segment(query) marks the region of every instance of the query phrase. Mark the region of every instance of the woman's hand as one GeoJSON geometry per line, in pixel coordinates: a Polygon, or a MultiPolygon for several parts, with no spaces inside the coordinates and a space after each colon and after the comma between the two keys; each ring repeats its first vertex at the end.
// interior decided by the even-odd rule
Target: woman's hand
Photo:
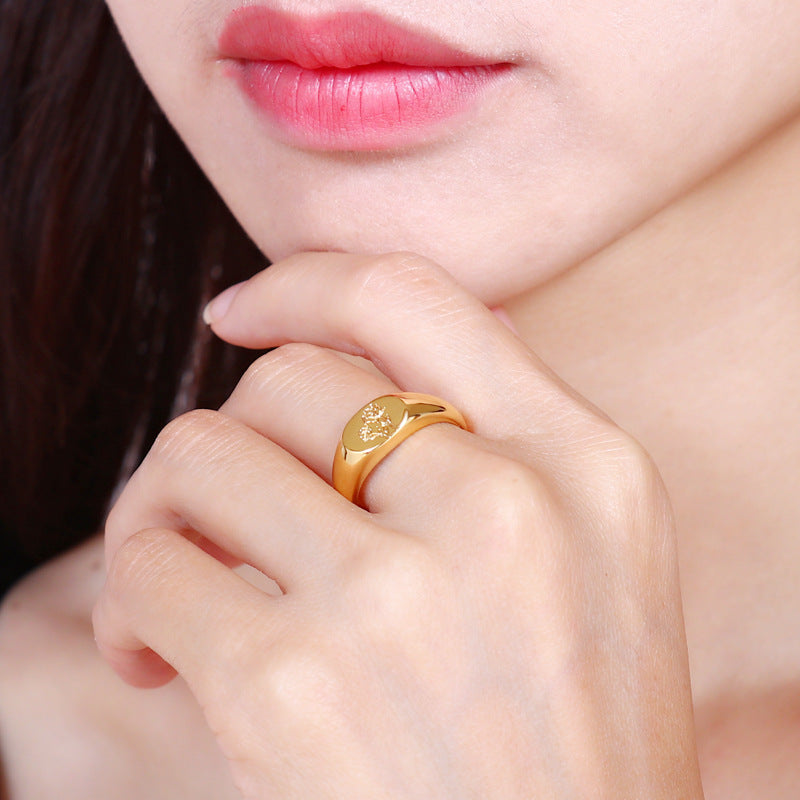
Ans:
{"type": "Polygon", "coordinates": [[[194,411],[169,424],[111,512],[107,527],[108,581],[94,614],[99,647],[121,675],[135,685],[161,685],[178,670],[195,693],[246,798],[498,798],[649,798],[700,798],[690,693],[671,515],[659,475],[640,446],[549,372],[517,337],[438,266],[409,253],[376,257],[306,253],[275,264],[211,308],[214,331],[226,340],[251,347],[281,346],[256,362],[220,412],[194,411]],[[329,486],[332,460],[343,426],[356,411],[375,397],[400,390],[441,396],[465,413],[472,433],[442,423],[424,428],[390,454],[369,477],[364,495],[367,511],[346,501],[329,486]],[[253,565],[281,585],[283,596],[261,592],[229,569],[238,560],[253,565]],[[383,376],[365,371],[334,351],[369,357],[383,376]]]}

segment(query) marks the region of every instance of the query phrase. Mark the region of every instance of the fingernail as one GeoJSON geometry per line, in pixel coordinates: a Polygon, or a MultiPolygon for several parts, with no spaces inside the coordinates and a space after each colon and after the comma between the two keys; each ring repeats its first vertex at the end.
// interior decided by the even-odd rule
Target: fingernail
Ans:
{"type": "Polygon", "coordinates": [[[203,312],[203,320],[208,325],[215,324],[225,317],[229,310],[235,297],[245,282],[233,285],[224,291],[207,304],[203,312]]]}

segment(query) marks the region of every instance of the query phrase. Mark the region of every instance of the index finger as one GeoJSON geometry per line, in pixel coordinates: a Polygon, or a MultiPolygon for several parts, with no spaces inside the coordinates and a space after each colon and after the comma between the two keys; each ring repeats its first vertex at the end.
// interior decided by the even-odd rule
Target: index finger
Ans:
{"type": "Polygon", "coordinates": [[[366,357],[403,390],[433,394],[451,402],[462,411],[474,432],[495,438],[513,438],[525,432],[572,429],[580,418],[595,417],[592,407],[552,373],[485,305],[464,289],[444,269],[422,257],[408,253],[368,256],[337,253],[301,253],[278,263],[222,295],[207,308],[206,317],[219,337],[246,347],[272,347],[295,341],[307,342],[366,357]]]}

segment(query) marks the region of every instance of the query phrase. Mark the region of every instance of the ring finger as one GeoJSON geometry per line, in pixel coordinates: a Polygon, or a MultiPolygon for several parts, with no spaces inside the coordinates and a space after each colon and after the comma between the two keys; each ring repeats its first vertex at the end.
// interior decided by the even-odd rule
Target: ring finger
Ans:
{"type": "MultiPolygon", "coordinates": [[[[343,429],[353,414],[377,397],[398,392],[397,387],[386,378],[360,368],[333,351],[312,345],[299,343],[284,345],[258,360],[248,372],[221,411],[238,419],[293,454],[325,480],[330,482],[332,463],[343,429]]],[[[385,514],[397,510],[403,511],[390,521],[392,527],[407,528],[430,514],[436,500],[442,501],[446,486],[457,465],[474,463],[475,448],[494,450],[493,445],[451,425],[436,424],[423,429],[383,459],[371,475],[361,495],[366,507],[374,514],[385,514]]]]}

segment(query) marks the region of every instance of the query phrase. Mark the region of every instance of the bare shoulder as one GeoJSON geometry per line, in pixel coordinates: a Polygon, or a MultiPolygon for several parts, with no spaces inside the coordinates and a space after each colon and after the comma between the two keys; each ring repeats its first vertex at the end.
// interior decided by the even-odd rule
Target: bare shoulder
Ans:
{"type": "Polygon", "coordinates": [[[113,797],[117,800],[176,798],[220,800],[240,797],[231,784],[226,765],[189,691],[178,680],[157,691],[138,691],[123,684],[97,654],[91,624],[91,610],[103,580],[102,543],[98,537],[48,564],[24,580],[8,594],[0,608],[0,752],[10,800],[57,797],[61,800],[88,800],[113,797]]]}
{"type": "MultiPolygon", "coordinates": [[[[88,715],[75,713],[88,691],[81,678],[89,667],[88,651],[83,643],[92,641],[88,617],[79,612],[91,603],[88,597],[92,589],[89,581],[72,582],[80,569],[85,575],[102,568],[94,562],[100,551],[96,543],[89,543],[48,564],[26,578],[8,593],[0,609],[0,732],[5,776],[13,799],[45,795],[57,787],[47,785],[59,770],[59,761],[71,758],[79,763],[93,757],[86,736],[79,735],[79,728],[86,723],[88,715]],[[45,752],[48,763],[48,769],[42,769],[45,752]]],[[[74,773],[79,782],[86,770],[80,769],[74,773]]]]}

